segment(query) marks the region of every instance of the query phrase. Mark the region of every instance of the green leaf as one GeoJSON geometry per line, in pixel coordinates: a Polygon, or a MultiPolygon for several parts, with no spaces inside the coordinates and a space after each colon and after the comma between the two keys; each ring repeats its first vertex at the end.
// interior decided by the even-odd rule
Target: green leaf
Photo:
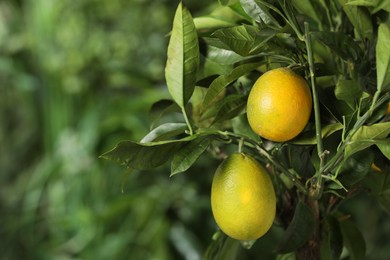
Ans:
{"type": "Polygon", "coordinates": [[[376,144],[379,140],[386,139],[390,132],[390,122],[386,122],[384,123],[380,123],[369,126],[363,126],[357,130],[357,131],[352,137],[349,143],[346,147],[344,154],[344,157],[347,158],[353,154],[370,146],[376,144]]]}
{"type": "Polygon", "coordinates": [[[366,8],[364,8],[357,6],[348,5],[346,4],[350,1],[346,0],[339,0],[339,2],[342,6],[345,13],[359,35],[361,39],[362,38],[372,39],[373,35],[374,35],[373,27],[370,14],[366,8]]]}
{"type": "MultiPolygon", "coordinates": [[[[314,129],[313,130],[307,131],[302,133],[292,140],[290,143],[294,144],[303,145],[313,145],[317,143],[316,138],[316,133],[314,129]]],[[[338,131],[342,129],[343,129],[343,125],[340,123],[334,123],[327,125],[323,126],[321,130],[321,134],[322,138],[325,138],[338,131]]]]}
{"type": "Polygon", "coordinates": [[[377,147],[379,148],[383,155],[385,155],[390,161],[390,138],[388,138],[384,140],[378,140],[376,143],[377,147]]]}
{"type": "Polygon", "coordinates": [[[239,78],[260,66],[262,62],[258,63],[251,63],[240,65],[235,68],[227,75],[222,75],[215,79],[211,84],[207,91],[204,99],[202,104],[203,108],[206,108],[213,104],[216,100],[218,96],[226,87],[239,78]]]}
{"type": "Polygon", "coordinates": [[[188,101],[190,99],[194,89],[196,81],[196,74],[199,63],[199,49],[196,29],[191,15],[187,8],[180,2],[175,14],[171,36],[168,47],[168,57],[165,71],[165,75],[168,89],[175,102],[183,109],[188,101]]]}
{"type": "Polygon", "coordinates": [[[154,128],[154,126],[164,115],[169,113],[172,112],[181,112],[180,108],[175,102],[171,100],[163,99],[164,100],[160,100],[153,104],[149,112],[149,119],[151,123],[151,128],[154,128]]]}
{"type": "Polygon", "coordinates": [[[342,80],[342,79],[337,82],[335,89],[335,94],[336,98],[343,101],[348,104],[348,106],[352,108],[353,109],[355,109],[358,104],[359,101],[363,91],[362,90],[358,82],[357,82],[353,80],[342,80]]]}
{"type": "Polygon", "coordinates": [[[376,56],[377,78],[377,89],[380,91],[386,91],[390,89],[390,24],[385,24],[383,23],[379,25],[378,34],[378,39],[376,47],[376,56]]]}
{"type": "Polygon", "coordinates": [[[246,106],[247,100],[247,96],[239,95],[229,95],[229,96],[222,100],[222,105],[218,111],[218,112],[212,123],[213,124],[227,120],[228,120],[237,116],[242,113],[246,106]]]}
{"type": "Polygon", "coordinates": [[[139,143],[131,141],[123,141],[119,143],[111,150],[107,152],[99,157],[115,161],[133,169],[145,170],[154,168],[159,166],[165,163],[170,160],[174,153],[179,150],[182,146],[191,141],[197,138],[200,135],[194,135],[178,140],[163,141],[157,142],[143,143],[139,143]]]}
{"type": "Polygon", "coordinates": [[[225,44],[232,50],[238,54],[242,56],[247,56],[256,54],[264,51],[264,47],[266,43],[270,40],[276,35],[276,31],[272,30],[268,28],[261,30],[257,27],[249,25],[242,25],[233,27],[229,28],[223,28],[216,31],[211,35],[217,38],[225,44]]]}
{"type": "Polygon", "coordinates": [[[211,30],[216,29],[227,27],[231,27],[237,24],[231,21],[226,21],[228,20],[219,17],[205,16],[201,16],[203,17],[198,17],[193,19],[196,29],[199,31],[211,30]]]}
{"type": "Polygon", "coordinates": [[[232,122],[233,132],[241,135],[260,143],[261,141],[260,137],[255,133],[253,131],[250,127],[250,126],[247,119],[247,115],[246,114],[242,114],[232,119],[232,122]]]}
{"type": "Polygon", "coordinates": [[[293,0],[291,1],[294,7],[302,14],[309,17],[310,18],[314,21],[316,22],[320,29],[321,27],[322,29],[323,19],[322,15],[326,15],[324,11],[324,10],[321,9],[321,5],[316,1],[309,1],[293,0]]]}
{"type": "Polygon", "coordinates": [[[355,6],[363,6],[370,7],[370,12],[373,14],[381,10],[386,10],[384,11],[390,12],[390,1],[386,0],[351,0],[353,1],[349,1],[346,5],[355,6]]]}
{"type": "Polygon", "coordinates": [[[207,249],[204,258],[206,260],[233,260],[237,259],[237,255],[241,247],[240,245],[240,241],[231,238],[227,236],[223,233],[223,232],[219,231],[213,236],[213,240],[207,249]]]}
{"type": "Polygon", "coordinates": [[[236,63],[243,60],[245,58],[233,51],[215,47],[213,46],[208,46],[207,58],[211,60],[220,64],[224,64],[229,65],[236,63]]]}
{"type": "Polygon", "coordinates": [[[342,236],[338,220],[332,216],[327,216],[324,220],[322,227],[321,240],[321,244],[320,249],[321,259],[328,259],[335,260],[339,259],[343,248],[343,243],[342,236]]]}
{"type": "Polygon", "coordinates": [[[345,219],[347,220],[340,221],[340,225],[341,231],[343,238],[344,244],[348,251],[350,255],[350,259],[353,260],[363,260],[367,258],[365,258],[366,252],[366,245],[363,237],[361,233],[354,223],[351,219],[345,219]]]}
{"type": "Polygon", "coordinates": [[[241,5],[242,7],[248,15],[254,19],[257,23],[263,23],[267,25],[272,25],[276,27],[281,28],[281,27],[279,23],[271,14],[269,9],[266,4],[262,1],[256,0],[240,0],[241,5]]]}
{"type": "Polygon", "coordinates": [[[175,175],[175,174],[183,172],[190,168],[193,164],[207,148],[211,142],[210,138],[206,136],[207,137],[201,137],[194,140],[188,143],[181,148],[173,157],[171,164],[171,176],[175,175]]]}
{"type": "Polygon", "coordinates": [[[176,135],[185,133],[185,130],[187,130],[187,125],[184,123],[167,123],[157,127],[147,134],[140,142],[142,143],[146,143],[154,141],[158,141],[166,139],[169,137],[176,136],[176,135]]]}
{"type": "Polygon", "coordinates": [[[281,253],[285,253],[289,252],[294,251],[303,245],[309,240],[313,233],[315,228],[315,220],[314,216],[312,212],[306,204],[300,201],[297,205],[293,218],[276,250],[281,253]]]}
{"type": "Polygon", "coordinates": [[[311,33],[315,38],[327,46],[340,57],[345,60],[351,60],[356,61],[361,59],[363,55],[360,46],[349,36],[343,33],[337,32],[327,32],[324,31],[320,32],[315,32],[311,33]]]}

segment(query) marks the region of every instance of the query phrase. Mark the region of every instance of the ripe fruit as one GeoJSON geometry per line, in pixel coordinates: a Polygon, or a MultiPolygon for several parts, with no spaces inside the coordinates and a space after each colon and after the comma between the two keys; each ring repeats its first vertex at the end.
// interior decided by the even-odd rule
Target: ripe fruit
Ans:
{"type": "Polygon", "coordinates": [[[262,137],[270,140],[280,142],[287,141],[297,136],[303,130],[307,123],[311,114],[312,104],[311,93],[307,82],[301,77],[288,68],[278,68],[269,71],[260,76],[254,85],[249,95],[247,105],[247,115],[249,123],[253,131],[262,137]]]}
{"type": "Polygon", "coordinates": [[[216,222],[222,231],[229,236],[235,239],[244,241],[257,239],[265,234],[271,227],[275,217],[276,211],[276,200],[275,193],[272,182],[266,170],[254,159],[249,156],[242,153],[234,153],[222,162],[215,173],[212,184],[211,199],[211,205],[213,214],[216,222]]]}

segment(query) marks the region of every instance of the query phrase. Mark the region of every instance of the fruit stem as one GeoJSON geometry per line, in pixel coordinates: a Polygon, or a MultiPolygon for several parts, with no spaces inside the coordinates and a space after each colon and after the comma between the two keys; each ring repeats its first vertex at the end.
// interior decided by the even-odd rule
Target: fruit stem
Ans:
{"type": "Polygon", "coordinates": [[[227,131],[218,131],[219,133],[220,134],[226,137],[228,136],[238,140],[239,144],[242,140],[243,143],[246,142],[252,146],[258,151],[260,155],[264,157],[274,165],[278,170],[286,175],[292,182],[297,188],[299,190],[304,194],[307,194],[307,191],[305,187],[299,180],[299,176],[294,176],[292,172],[291,172],[281,164],[275,160],[274,159],[266,150],[261,147],[254,141],[246,137],[236,133],[234,133],[227,131]]]}
{"type": "Polygon", "coordinates": [[[182,111],[183,115],[186,123],[189,129],[189,134],[192,135],[193,135],[193,130],[188,118],[187,114],[184,107],[183,106],[182,111]]]}
{"type": "Polygon", "coordinates": [[[317,151],[320,161],[320,167],[316,172],[313,180],[314,180],[312,188],[313,188],[313,194],[312,194],[314,198],[320,198],[322,191],[322,176],[324,165],[325,157],[326,153],[324,153],[322,136],[321,133],[321,128],[320,109],[318,96],[315,79],[315,72],[311,41],[308,22],[304,22],[305,34],[305,42],[307,51],[309,67],[313,100],[314,105],[315,125],[317,145],[317,151]]]}

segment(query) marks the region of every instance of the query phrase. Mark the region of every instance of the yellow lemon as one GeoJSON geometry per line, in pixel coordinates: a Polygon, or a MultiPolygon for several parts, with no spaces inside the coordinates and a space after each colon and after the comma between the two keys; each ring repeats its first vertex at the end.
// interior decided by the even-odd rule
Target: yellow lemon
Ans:
{"type": "Polygon", "coordinates": [[[276,197],[272,182],[267,172],[256,160],[245,154],[241,153],[234,153],[222,162],[216,171],[212,182],[211,201],[211,206],[215,221],[223,232],[229,236],[235,239],[244,241],[257,239],[265,234],[271,227],[275,218],[276,210],[276,197]]]}
{"type": "Polygon", "coordinates": [[[312,108],[312,102],[311,93],[308,84],[303,78],[287,68],[278,68],[269,71],[260,76],[252,88],[248,98],[247,107],[247,117],[252,130],[260,136],[269,140],[279,142],[287,141],[297,136],[304,128],[308,122],[312,108]]]}

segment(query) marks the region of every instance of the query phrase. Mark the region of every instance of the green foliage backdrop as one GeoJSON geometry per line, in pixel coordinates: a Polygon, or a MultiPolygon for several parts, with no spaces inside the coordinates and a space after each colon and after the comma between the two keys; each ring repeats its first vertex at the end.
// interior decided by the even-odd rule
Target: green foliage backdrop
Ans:
{"type": "MultiPolygon", "coordinates": [[[[209,199],[212,176],[222,157],[237,149],[225,128],[260,144],[260,139],[248,130],[244,114],[247,91],[259,73],[269,67],[294,64],[301,74],[308,70],[306,55],[295,51],[305,49],[302,40],[306,36],[299,33],[304,21],[309,22],[315,56],[323,123],[324,149],[336,152],[338,142],[356,121],[356,110],[368,110],[372,99],[378,99],[389,89],[390,46],[389,5],[386,1],[332,0],[310,1],[292,1],[282,13],[271,5],[282,1],[237,0],[223,1],[185,1],[186,9],[182,9],[172,24],[179,1],[111,0],[56,1],[44,0],[4,0],[0,5],[0,259],[200,259],[206,256],[216,256],[222,259],[294,259],[294,254],[277,255],[277,247],[284,238],[283,249],[287,252],[306,239],[310,218],[306,207],[295,199],[295,208],[283,210],[289,223],[276,223],[268,234],[247,250],[240,243],[220,234],[211,214],[209,199]],[[98,158],[118,143],[117,147],[104,156],[126,163],[129,169],[98,158]],[[284,24],[281,18],[292,10],[298,15],[287,17],[291,24],[284,24]],[[290,244],[289,233],[300,232],[297,240],[290,244]],[[188,55],[181,57],[174,51],[181,47],[188,55]],[[172,159],[171,167],[163,163],[178,150],[172,159]],[[343,79],[334,76],[335,71],[345,73],[343,79]],[[189,74],[180,79],[181,73],[175,74],[178,69],[189,74]],[[212,107],[207,113],[201,113],[201,107],[212,107]],[[375,53],[382,53],[373,65],[375,53]],[[170,38],[177,38],[176,43],[168,44],[170,38]],[[139,151],[145,158],[134,157],[139,151]],[[178,34],[183,24],[188,27],[178,34]],[[287,239],[282,227],[287,227],[287,239]],[[144,145],[155,140],[155,145],[144,145]],[[199,56],[193,51],[199,47],[199,56]],[[215,145],[216,139],[224,145],[215,145]]],[[[383,154],[389,154],[388,125],[383,130],[374,124],[388,119],[383,117],[386,102],[382,102],[365,126],[359,129],[350,141],[354,144],[345,149],[345,157],[354,154],[337,172],[340,177],[326,183],[330,199],[332,192],[346,198],[337,207],[337,213],[328,215],[323,224],[324,252],[348,259],[386,259],[390,253],[387,243],[390,234],[389,207],[389,161],[383,154]],[[377,193],[354,192],[357,183],[377,193]],[[368,167],[374,161],[382,170],[381,174],[368,167]],[[344,243],[339,237],[349,237],[344,243]],[[341,184],[351,192],[345,193],[341,184]]],[[[309,155],[315,143],[313,117],[308,131],[279,149],[276,156],[280,165],[286,165],[306,178],[315,170],[309,164],[319,165],[318,157],[309,155]]]]}

